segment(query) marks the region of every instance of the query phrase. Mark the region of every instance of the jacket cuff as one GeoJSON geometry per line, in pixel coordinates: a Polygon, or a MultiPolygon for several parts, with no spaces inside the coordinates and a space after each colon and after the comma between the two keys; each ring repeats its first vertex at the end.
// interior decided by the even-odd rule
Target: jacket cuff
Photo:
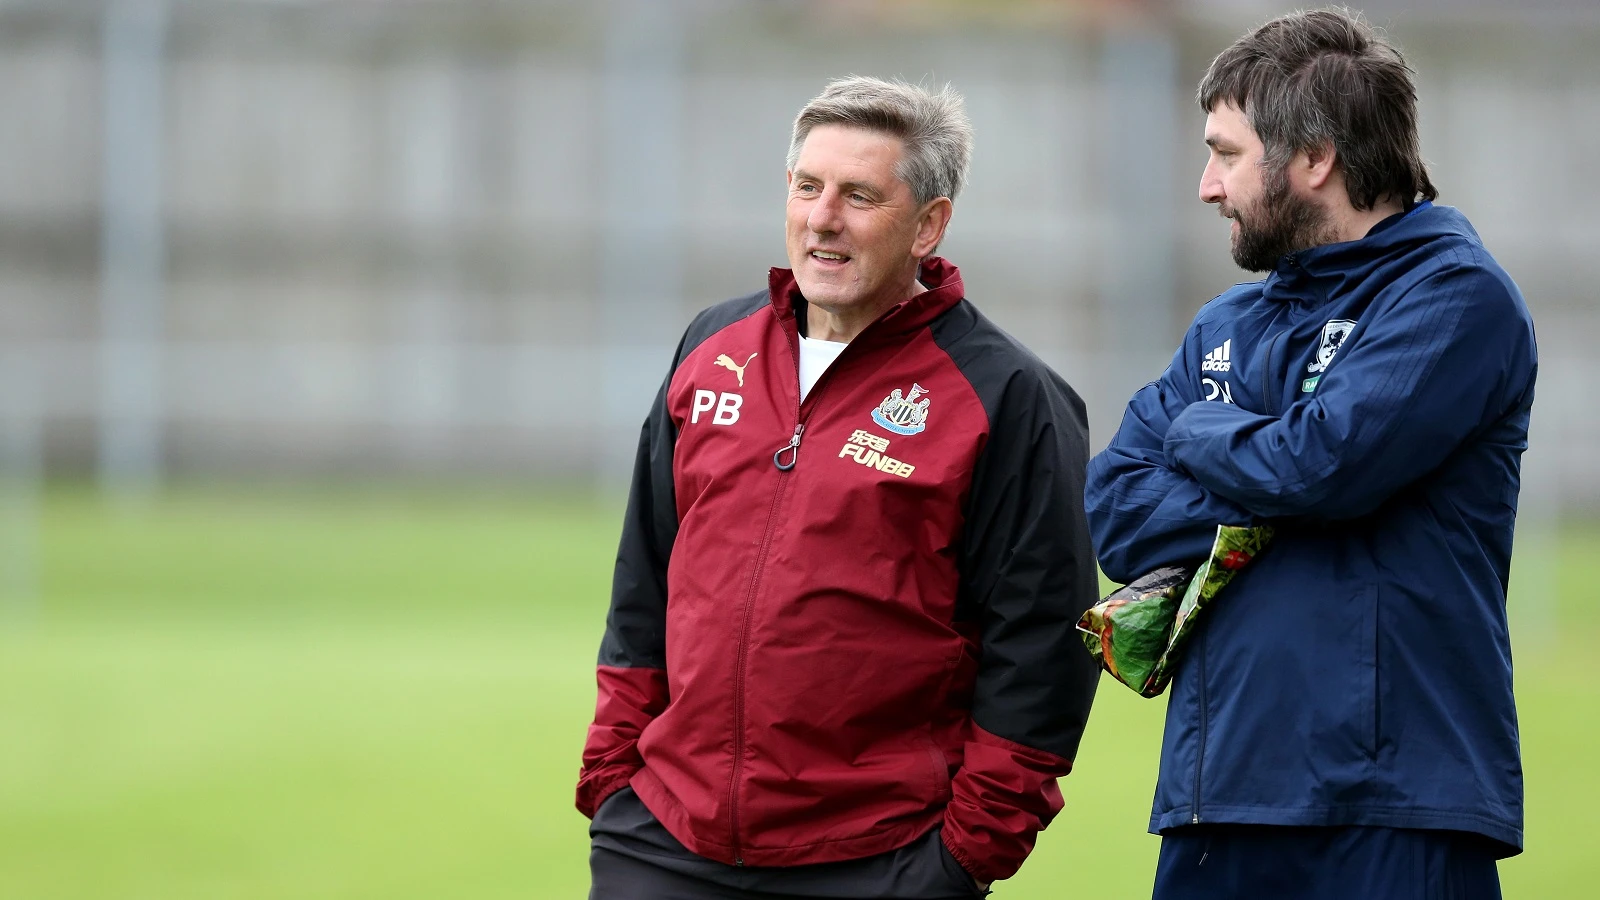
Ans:
{"type": "Polygon", "coordinates": [[[973,879],[974,890],[979,886],[975,883],[993,884],[1003,878],[1009,878],[1015,874],[1010,871],[993,870],[982,865],[974,857],[952,841],[949,828],[941,828],[942,834],[939,834],[939,841],[944,842],[944,849],[948,850],[955,862],[962,863],[962,867],[973,879]]]}
{"type": "Polygon", "coordinates": [[[942,829],[940,838],[946,849],[968,874],[977,879],[973,872],[974,864],[970,856],[961,848],[951,843],[949,833],[942,829]]]}
{"type": "Polygon", "coordinates": [[[994,735],[975,725],[967,744],[963,768],[952,782],[952,801],[945,807],[942,837],[953,858],[980,882],[990,883],[1013,876],[1033,849],[1037,836],[1064,805],[1056,780],[1071,770],[1070,760],[994,735]]]}
{"type": "Polygon", "coordinates": [[[608,797],[629,784],[633,776],[640,770],[636,767],[603,770],[596,773],[588,773],[581,777],[577,788],[576,809],[586,817],[592,819],[598,809],[608,797]]]}

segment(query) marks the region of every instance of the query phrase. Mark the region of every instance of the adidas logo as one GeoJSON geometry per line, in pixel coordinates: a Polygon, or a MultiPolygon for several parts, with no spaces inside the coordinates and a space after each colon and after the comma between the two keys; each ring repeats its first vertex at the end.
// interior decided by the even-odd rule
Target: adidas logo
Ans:
{"type": "Polygon", "coordinates": [[[1222,345],[1203,356],[1201,371],[1226,372],[1231,371],[1231,338],[1224,341],[1222,345]]]}

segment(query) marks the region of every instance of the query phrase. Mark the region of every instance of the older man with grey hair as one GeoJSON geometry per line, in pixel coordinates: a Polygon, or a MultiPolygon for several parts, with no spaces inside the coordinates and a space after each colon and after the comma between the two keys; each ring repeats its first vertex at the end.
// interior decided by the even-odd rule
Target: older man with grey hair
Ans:
{"type": "Polygon", "coordinates": [[[1056,780],[1069,771],[1091,706],[1098,672],[1073,635],[1076,620],[1094,598],[1097,576],[1082,505],[1088,442],[1083,405],[1069,385],[968,303],[958,269],[935,255],[966,176],[972,135],[959,95],[858,76],[833,82],[798,114],[788,159],[787,248],[791,268],[771,270],[766,289],[704,310],[688,327],[642,431],[598,666],[598,705],[584,753],[576,805],[592,819],[592,898],[955,898],[981,896],[992,881],[1012,876],[1063,802],[1056,780]]]}

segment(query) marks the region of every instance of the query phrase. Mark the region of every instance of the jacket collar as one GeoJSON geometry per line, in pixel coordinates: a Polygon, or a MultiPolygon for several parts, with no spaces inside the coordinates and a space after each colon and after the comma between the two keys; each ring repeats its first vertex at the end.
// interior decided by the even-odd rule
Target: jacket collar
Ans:
{"type": "Polygon", "coordinates": [[[1439,238],[1451,235],[1467,235],[1476,240],[1476,233],[1457,210],[1423,201],[1378,223],[1361,239],[1317,246],[1282,257],[1264,281],[1263,288],[1266,298],[1316,304],[1332,295],[1351,289],[1372,275],[1383,265],[1439,238]]]}
{"type": "MultiPolygon", "coordinates": [[[[893,306],[870,325],[869,329],[878,334],[904,334],[921,328],[964,299],[964,286],[958,268],[941,257],[928,257],[919,270],[919,279],[928,290],[893,306]]],[[[786,268],[772,268],[769,272],[769,302],[782,319],[792,321],[797,308],[804,300],[792,271],[786,268]]]]}

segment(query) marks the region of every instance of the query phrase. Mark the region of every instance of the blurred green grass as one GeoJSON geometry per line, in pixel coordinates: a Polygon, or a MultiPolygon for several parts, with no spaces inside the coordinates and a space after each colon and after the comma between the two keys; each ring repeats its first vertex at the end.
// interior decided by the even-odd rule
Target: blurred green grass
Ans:
{"type": "MultiPolygon", "coordinates": [[[[134,508],[108,504],[86,489],[47,490],[41,507],[39,597],[0,608],[0,897],[101,900],[203,898],[582,898],[587,886],[585,821],[571,808],[572,784],[593,698],[592,667],[604,613],[619,510],[611,502],[481,490],[206,488],[174,489],[134,508]]],[[[1600,881],[1600,857],[1591,851],[1600,781],[1590,762],[1600,730],[1599,528],[1571,525],[1538,558],[1558,628],[1515,626],[1528,798],[1528,852],[1501,867],[1510,898],[1589,898],[1600,881]]],[[[1158,840],[1144,833],[1159,746],[1162,706],[1105,683],[1073,775],[1063,783],[1067,805],[1019,876],[997,887],[997,898],[1147,897],[1158,840]]]]}

